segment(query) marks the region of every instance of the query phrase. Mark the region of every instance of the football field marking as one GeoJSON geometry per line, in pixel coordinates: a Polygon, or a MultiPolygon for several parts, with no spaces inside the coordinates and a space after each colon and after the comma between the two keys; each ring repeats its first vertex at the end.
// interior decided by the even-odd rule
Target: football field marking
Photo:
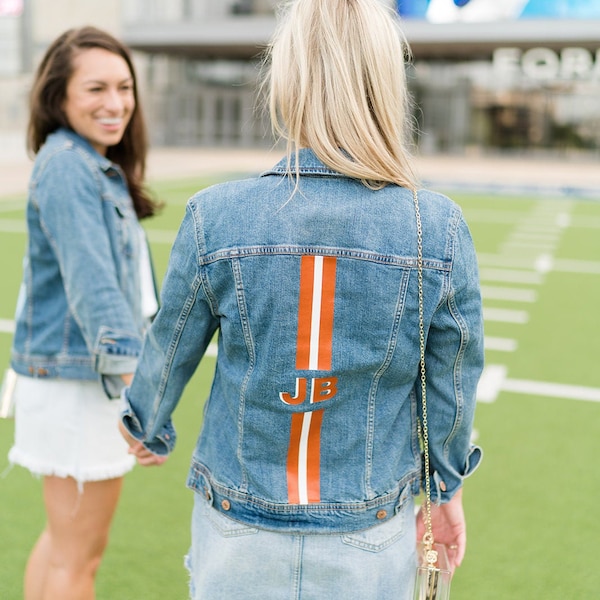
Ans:
{"type": "Polygon", "coordinates": [[[483,315],[484,321],[490,321],[519,324],[524,324],[528,322],[529,316],[527,312],[522,310],[518,310],[494,308],[489,308],[483,307],[483,315]]]}
{"type": "Polygon", "coordinates": [[[478,261],[481,267],[480,274],[481,279],[493,280],[495,275],[499,276],[497,281],[509,282],[512,276],[518,279],[515,283],[526,283],[525,279],[530,275],[531,271],[537,271],[533,275],[531,283],[536,284],[542,283],[539,272],[548,272],[548,266],[552,272],[579,274],[600,274],[600,261],[595,261],[579,259],[568,259],[552,258],[548,260],[543,254],[528,258],[508,256],[499,254],[487,254],[483,253],[478,256],[478,261]]]}
{"type": "Polygon", "coordinates": [[[507,377],[507,367],[503,365],[489,365],[484,368],[477,390],[477,401],[484,403],[494,403],[501,391],[521,394],[583,401],[600,402],[600,388],[580,386],[558,383],[513,379],[507,377]]]}
{"type": "Polygon", "coordinates": [[[491,280],[499,282],[511,283],[538,284],[542,283],[542,277],[540,273],[530,271],[510,269],[490,268],[482,268],[480,271],[480,278],[482,281],[491,280]]]}
{"type": "Polygon", "coordinates": [[[17,233],[21,234],[27,232],[27,227],[26,222],[22,219],[0,219],[0,232],[5,233],[17,233]]]}
{"type": "Polygon", "coordinates": [[[504,338],[496,337],[484,336],[484,349],[505,352],[514,352],[518,349],[518,344],[516,340],[508,338],[504,338]]]}
{"type": "Polygon", "coordinates": [[[571,259],[554,259],[553,269],[555,272],[568,273],[591,274],[600,274],[600,262],[594,261],[571,259]]]}
{"type": "Polygon", "coordinates": [[[533,290],[521,288],[492,286],[486,285],[481,285],[481,292],[483,299],[490,300],[499,300],[519,302],[530,303],[534,303],[537,299],[537,292],[533,290]]]}
{"type": "Polygon", "coordinates": [[[540,254],[535,260],[535,270],[540,273],[544,274],[549,272],[553,270],[554,262],[554,257],[548,254],[540,254]]]}
{"type": "Polygon", "coordinates": [[[15,330],[15,324],[13,320],[4,319],[0,319],[0,333],[8,333],[13,334],[15,330]]]}
{"type": "Polygon", "coordinates": [[[555,249],[556,244],[552,243],[542,243],[538,241],[532,240],[524,241],[526,240],[512,240],[502,245],[502,248],[504,252],[513,251],[519,253],[525,250],[541,250],[550,251],[555,249]]]}
{"type": "Polygon", "coordinates": [[[18,200],[12,201],[2,200],[0,203],[0,213],[11,212],[24,209],[26,204],[24,200],[18,200]]]}
{"type": "Polygon", "coordinates": [[[543,230],[533,231],[529,229],[520,229],[513,232],[512,239],[516,242],[526,241],[529,242],[537,242],[543,244],[556,244],[559,240],[559,236],[556,232],[543,230]]]}

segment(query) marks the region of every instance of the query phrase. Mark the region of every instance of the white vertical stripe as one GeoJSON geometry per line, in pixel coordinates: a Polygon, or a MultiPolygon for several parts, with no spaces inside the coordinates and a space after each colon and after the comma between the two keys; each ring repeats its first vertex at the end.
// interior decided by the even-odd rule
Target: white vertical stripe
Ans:
{"type": "Polygon", "coordinates": [[[303,415],[302,429],[300,439],[298,462],[298,482],[299,504],[308,504],[308,476],[307,472],[308,460],[308,442],[312,416],[312,412],[308,412],[303,415]]]}
{"type": "Polygon", "coordinates": [[[316,256],[314,264],[313,299],[312,303],[311,326],[310,340],[309,361],[309,370],[318,370],[319,341],[320,333],[320,324],[322,297],[323,273],[323,256],[316,256]]]}
{"type": "Polygon", "coordinates": [[[310,384],[309,404],[314,404],[315,402],[314,396],[315,394],[315,380],[316,379],[312,378],[310,384]]]}

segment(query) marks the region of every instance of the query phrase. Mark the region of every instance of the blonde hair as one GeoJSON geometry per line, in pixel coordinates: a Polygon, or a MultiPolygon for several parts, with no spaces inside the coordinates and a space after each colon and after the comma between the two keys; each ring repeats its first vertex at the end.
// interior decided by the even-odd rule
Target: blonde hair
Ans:
{"type": "Polygon", "coordinates": [[[310,147],[323,163],[338,172],[360,180],[376,190],[391,182],[412,189],[417,186],[411,157],[407,147],[409,128],[409,104],[405,71],[405,54],[408,48],[398,23],[399,17],[377,0],[295,0],[290,3],[269,47],[267,57],[270,61],[267,79],[271,120],[275,135],[287,140],[288,166],[301,147],[310,147]]]}

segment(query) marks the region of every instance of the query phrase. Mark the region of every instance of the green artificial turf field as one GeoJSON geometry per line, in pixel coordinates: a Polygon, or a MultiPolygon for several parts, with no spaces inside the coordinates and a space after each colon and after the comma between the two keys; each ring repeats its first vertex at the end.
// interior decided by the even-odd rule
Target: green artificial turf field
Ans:
{"type": "MultiPolygon", "coordinates": [[[[599,547],[597,541],[600,526],[595,504],[600,485],[596,461],[600,444],[600,322],[595,312],[600,303],[600,203],[581,200],[452,193],[469,222],[479,256],[486,321],[486,366],[476,418],[476,434],[485,454],[481,467],[465,485],[465,502],[469,531],[468,555],[452,582],[452,598],[463,600],[584,600],[600,597],[599,547]]],[[[192,493],[184,487],[189,459],[199,429],[203,399],[207,396],[215,358],[206,357],[185,393],[174,417],[179,436],[177,449],[162,468],[138,469],[128,475],[106,555],[98,577],[98,600],[186,600],[187,576],[182,563],[188,547],[192,493]]],[[[22,574],[29,551],[44,524],[40,483],[22,469],[16,467],[0,477],[0,599],[22,599],[22,574]]],[[[25,241],[22,197],[0,201],[0,253],[3,259],[0,307],[0,369],[8,363],[11,336],[9,332],[21,275],[20,259],[25,241]]],[[[169,250],[189,195],[210,182],[189,180],[152,186],[168,203],[162,214],[146,224],[159,278],[165,273],[169,250]]],[[[12,440],[13,421],[0,420],[0,473],[6,468],[6,454],[12,440]]]]}

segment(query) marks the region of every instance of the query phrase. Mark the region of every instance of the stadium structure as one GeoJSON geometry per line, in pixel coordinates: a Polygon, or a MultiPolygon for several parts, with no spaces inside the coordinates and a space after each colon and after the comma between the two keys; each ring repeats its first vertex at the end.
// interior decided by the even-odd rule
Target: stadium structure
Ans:
{"type": "MultiPolygon", "coordinates": [[[[598,152],[600,141],[600,0],[400,0],[396,2],[381,0],[400,13],[404,31],[413,54],[408,73],[418,131],[416,140],[422,152],[462,152],[466,150],[536,152],[598,152]]],[[[261,62],[261,54],[275,27],[276,0],[117,0],[101,4],[117,12],[113,29],[139,54],[145,88],[144,93],[155,143],[173,145],[244,146],[273,144],[255,91],[261,62]]],[[[35,30],[35,9],[43,0],[0,0],[0,16],[3,4],[22,4],[25,8],[16,18],[20,33],[35,30]],[[28,27],[26,4],[31,3],[28,27]]],[[[32,57],[21,51],[22,62],[32,62],[32,57]]],[[[41,51],[43,38],[33,47],[41,51]]]]}

